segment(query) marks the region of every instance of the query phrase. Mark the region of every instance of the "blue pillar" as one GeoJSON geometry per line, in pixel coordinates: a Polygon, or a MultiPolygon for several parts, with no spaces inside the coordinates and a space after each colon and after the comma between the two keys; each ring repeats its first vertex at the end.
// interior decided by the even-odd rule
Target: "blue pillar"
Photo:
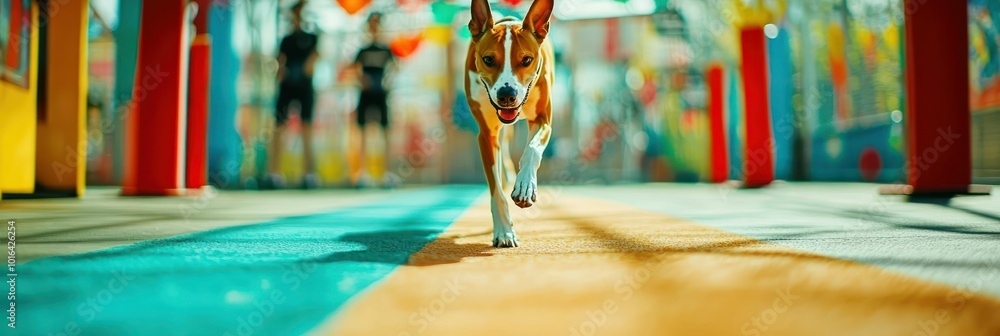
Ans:
{"type": "Polygon", "coordinates": [[[783,26],[774,38],[769,38],[767,43],[768,51],[771,105],[771,115],[775,149],[775,178],[787,180],[792,177],[793,159],[793,142],[795,133],[794,114],[792,102],[792,97],[794,89],[792,79],[793,74],[789,36],[788,32],[783,26]]]}
{"type": "Polygon", "coordinates": [[[212,47],[210,85],[211,98],[209,102],[208,143],[208,155],[209,183],[219,188],[235,188],[240,186],[240,167],[244,156],[240,137],[235,128],[235,117],[238,108],[236,86],[239,73],[240,61],[232,47],[232,39],[233,7],[230,1],[214,1],[207,21],[212,47]]]}
{"type": "Polygon", "coordinates": [[[133,85],[137,61],[138,43],[140,29],[141,1],[131,0],[119,0],[118,13],[118,25],[114,32],[116,46],[115,55],[115,75],[113,108],[116,114],[112,121],[114,125],[114,131],[113,136],[115,145],[112,150],[113,166],[113,180],[121,182],[124,174],[124,150],[126,121],[130,112],[129,108],[133,92],[133,85]]]}
{"type": "Polygon", "coordinates": [[[743,147],[744,136],[742,131],[743,115],[742,90],[739,85],[742,81],[738,71],[729,71],[727,87],[725,90],[727,98],[727,108],[726,106],[728,144],[730,167],[729,179],[742,179],[744,175],[743,162],[743,147]]]}

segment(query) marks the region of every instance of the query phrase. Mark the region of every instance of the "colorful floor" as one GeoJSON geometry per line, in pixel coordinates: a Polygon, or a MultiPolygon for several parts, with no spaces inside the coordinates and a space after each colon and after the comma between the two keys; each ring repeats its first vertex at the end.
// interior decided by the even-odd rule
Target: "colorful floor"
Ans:
{"type": "Polygon", "coordinates": [[[876,196],[874,184],[782,184],[759,190],[736,190],[713,185],[652,184],[623,186],[543,187],[537,207],[514,212],[522,247],[501,250],[490,246],[490,216],[484,185],[411,188],[395,191],[231,192],[200,198],[118,198],[113,190],[93,190],[85,200],[21,200],[0,202],[3,217],[18,220],[17,335],[491,335],[1000,335],[1000,196],[955,199],[948,205],[905,203],[896,198],[876,196]]]}

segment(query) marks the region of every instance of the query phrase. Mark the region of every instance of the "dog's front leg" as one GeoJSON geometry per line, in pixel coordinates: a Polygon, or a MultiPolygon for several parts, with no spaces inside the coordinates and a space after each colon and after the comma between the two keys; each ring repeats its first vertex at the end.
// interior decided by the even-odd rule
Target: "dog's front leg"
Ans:
{"type": "Polygon", "coordinates": [[[500,177],[504,170],[497,134],[490,134],[488,130],[482,130],[478,137],[482,161],[491,196],[491,208],[493,224],[493,247],[517,247],[519,243],[510,217],[508,201],[504,195],[502,184],[500,177]]]}
{"type": "Polygon", "coordinates": [[[515,185],[511,197],[515,204],[522,208],[530,207],[537,201],[537,170],[540,165],[542,155],[549,141],[551,130],[550,123],[545,119],[530,122],[530,127],[532,136],[527,147],[524,151],[519,164],[520,169],[517,175],[515,185]]]}

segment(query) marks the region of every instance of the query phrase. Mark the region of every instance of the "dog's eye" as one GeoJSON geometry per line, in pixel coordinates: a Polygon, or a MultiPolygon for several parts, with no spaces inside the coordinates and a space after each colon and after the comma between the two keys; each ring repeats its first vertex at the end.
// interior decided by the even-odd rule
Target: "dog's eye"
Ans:
{"type": "Polygon", "coordinates": [[[529,56],[528,57],[524,57],[521,62],[521,65],[526,67],[530,65],[533,61],[533,58],[529,56]]]}
{"type": "Polygon", "coordinates": [[[481,60],[488,66],[494,66],[496,61],[495,61],[494,57],[490,56],[486,56],[481,60]]]}

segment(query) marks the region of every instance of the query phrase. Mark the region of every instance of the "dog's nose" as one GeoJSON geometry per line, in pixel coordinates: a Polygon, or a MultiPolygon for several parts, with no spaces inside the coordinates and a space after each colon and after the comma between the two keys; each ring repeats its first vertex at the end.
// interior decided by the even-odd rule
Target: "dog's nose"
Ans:
{"type": "Polygon", "coordinates": [[[516,100],[517,92],[513,87],[505,85],[499,89],[497,93],[498,103],[501,107],[513,107],[517,104],[516,100]]]}

